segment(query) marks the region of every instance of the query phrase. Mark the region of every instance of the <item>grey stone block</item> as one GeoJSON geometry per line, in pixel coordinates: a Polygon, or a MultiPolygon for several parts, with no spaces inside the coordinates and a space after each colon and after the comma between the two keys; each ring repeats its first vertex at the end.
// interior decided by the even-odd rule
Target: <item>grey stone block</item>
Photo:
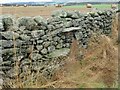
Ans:
{"type": "Polygon", "coordinates": [[[13,40],[13,36],[15,39],[19,38],[19,34],[16,33],[12,31],[8,31],[4,32],[0,32],[0,35],[6,39],[9,40],[13,40]]]}
{"type": "Polygon", "coordinates": [[[42,55],[43,54],[47,54],[47,52],[48,52],[46,48],[45,48],[41,50],[42,55]]]}
{"type": "Polygon", "coordinates": [[[48,52],[51,52],[55,50],[55,46],[53,45],[52,45],[48,47],[48,52]]]}
{"type": "Polygon", "coordinates": [[[22,34],[21,36],[20,34],[20,38],[24,41],[28,41],[32,38],[29,36],[26,35],[28,34],[22,34]]]}
{"type": "Polygon", "coordinates": [[[43,46],[42,45],[37,45],[36,47],[38,51],[39,49],[39,51],[43,49],[43,46]]]}
{"type": "Polygon", "coordinates": [[[37,53],[32,53],[31,55],[31,59],[35,61],[41,59],[42,57],[42,55],[37,53]]]}

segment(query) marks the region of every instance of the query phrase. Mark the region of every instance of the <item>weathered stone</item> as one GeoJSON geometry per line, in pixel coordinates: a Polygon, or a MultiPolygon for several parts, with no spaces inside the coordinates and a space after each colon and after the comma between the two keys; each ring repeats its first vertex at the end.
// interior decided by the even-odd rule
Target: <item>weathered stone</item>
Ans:
{"type": "Polygon", "coordinates": [[[69,32],[79,30],[82,28],[80,27],[69,27],[71,28],[66,28],[61,32],[69,32]]]}
{"type": "Polygon", "coordinates": [[[101,17],[99,16],[100,17],[95,17],[94,20],[101,21],[101,17]]]}
{"type": "Polygon", "coordinates": [[[48,38],[48,37],[49,36],[45,35],[40,38],[43,40],[44,40],[48,38]]]}
{"type": "Polygon", "coordinates": [[[55,50],[55,46],[51,45],[53,46],[49,46],[48,48],[48,52],[51,52],[55,50]]]}
{"type": "MultiPolygon", "coordinates": [[[[30,65],[31,59],[33,60],[32,58],[34,57],[31,57],[31,59],[28,59],[26,58],[22,60],[20,67],[22,68],[24,65],[30,65]]],[[[32,55],[33,56],[33,55],[32,55]]]]}
{"type": "Polygon", "coordinates": [[[54,25],[56,30],[57,29],[64,27],[62,26],[64,26],[63,22],[62,24],[56,24],[54,25]]]}
{"type": "Polygon", "coordinates": [[[103,12],[101,11],[96,12],[100,15],[103,15],[103,12]]]}
{"type": "Polygon", "coordinates": [[[9,49],[3,49],[2,52],[3,55],[9,55],[7,56],[12,55],[15,53],[14,51],[18,52],[19,49],[17,48],[11,48],[9,49]]]}
{"type": "Polygon", "coordinates": [[[3,61],[1,64],[4,66],[10,66],[11,62],[12,61],[3,61]]]}
{"type": "Polygon", "coordinates": [[[39,51],[43,49],[43,46],[42,45],[37,45],[36,47],[38,51],[39,49],[39,51]]]}
{"type": "Polygon", "coordinates": [[[70,43],[66,43],[65,46],[66,48],[70,48],[70,43]]]}
{"type": "Polygon", "coordinates": [[[13,46],[13,41],[11,40],[0,40],[0,43],[2,43],[2,47],[6,48],[10,47],[9,48],[13,46]]]}
{"type": "Polygon", "coordinates": [[[64,27],[67,28],[72,26],[73,24],[71,21],[67,22],[69,21],[65,22],[64,23],[64,27]]]}
{"type": "Polygon", "coordinates": [[[36,31],[32,31],[31,34],[33,38],[38,38],[44,35],[45,34],[44,30],[34,30],[36,31]]]}
{"type": "Polygon", "coordinates": [[[70,18],[65,18],[66,21],[72,21],[72,19],[70,18]]]}
{"type": "Polygon", "coordinates": [[[71,18],[75,19],[79,18],[79,14],[78,16],[77,12],[71,12],[72,15],[71,18]]]}
{"type": "Polygon", "coordinates": [[[63,44],[61,43],[57,45],[56,48],[59,49],[63,47],[63,44]]]}
{"type": "Polygon", "coordinates": [[[75,20],[74,19],[72,23],[74,27],[76,27],[80,26],[80,25],[79,21],[75,20]]]}
{"type": "MultiPolygon", "coordinates": [[[[48,18],[47,22],[48,20],[48,24],[50,24],[54,22],[58,22],[62,20],[62,18],[58,16],[53,17],[49,18],[48,18]]],[[[53,11],[53,13],[54,13],[54,12],[53,11]]]]}
{"type": "Polygon", "coordinates": [[[64,41],[62,39],[58,42],[63,43],[64,41]]]}
{"type": "Polygon", "coordinates": [[[46,48],[47,47],[52,43],[48,42],[43,42],[43,46],[46,48]]]}
{"type": "Polygon", "coordinates": [[[86,48],[89,46],[85,44],[83,45],[81,46],[86,49],[86,48]]]}
{"type": "Polygon", "coordinates": [[[89,21],[93,21],[95,19],[93,17],[89,17],[88,19],[89,21]]]}
{"type": "Polygon", "coordinates": [[[21,74],[25,75],[22,77],[26,77],[24,76],[30,74],[30,69],[29,65],[25,65],[23,66],[22,67],[22,73],[21,74]]]}
{"type": "Polygon", "coordinates": [[[48,30],[52,31],[53,30],[54,30],[55,27],[53,25],[49,25],[47,26],[48,30]]]}
{"type": "Polygon", "coordinates": [[[4,23],[0,22],[0,31],[3,31],[4,29],[3,24],[4,23]]]}
{"type": "Polygon", "coordinates": [[[63,34],[61,37],[64,41],[65,37],[63,34]]]}
{"type": "Polygon", "coordinates": [[[58,43],[58,42],[51,41],[51,44],[56,46],[58,43]]]}
{"type": "Polygon", "coordinates": [[[47,20],[40,16],[37,16],[33,18],[35,22],[39,25],[47,25],[47,20]]]}
{"type": "Polygon", "coordinates": [[[43,56],[37,53],[32,53],[31,55],[31,59],[36,61],[37,60],[41,59],[42,57],[43,56]]]}
{"type": "Polygon", "coordinates": [[[3,37],[8,40],[13,40],[13,36],[15,39],[19,38],[19,34],[16,33],[11,31],[5,31],[7,32],[2,32],[0,33],[2,37],[3,37]]]}
{"type": "Polygon", "coordinates": [[[43,40],[37,40],[37,44],[42,44],[43,42],[43,40]]]}
{"type": "Polygon", "coordinates": [[[30,17],[21,17],[23,18],[19,18],[18,21],[19,24],[18,25],[19,27],[24,26],[25,26],[25,29],[30,30],[32,30],[36,28],[37,23],[30,17]]]}
{"type": "Polygon", "coordinates": [[[14,74],[15,70],[16,69],[10,69],[6,74],[7,76],[11,78],[15,78],[17,75],[15,72],[14,74]]]}
{"type": "Polygon", "coordinates": [[[25,41],[29,41],[30,40],[30,36],[25,35],[27,34],[23,34],[19,36],[21,37],[20,38],[25,41]]]}
{"type": "Polygon", "coordinates": [[[47,41],[53,41],[53,37],[51,36],[50,35],[47,39],[47,41]]]}
{"type": "Polygon", "coordinates": [[[56,42],[58,41],[59,43],[60,38],[56,36],[52,39],[56,42]]]}
{"type": "Polygon", "coordinates": [[[56,29],[56,30],[48,33],[48,36],[53,36],[58,34],[62,32],[63,30],[61,27],[60,29],[56,29]]]}
{"type": "Polygon", "coordinates": [[[41,25],[38,29],[42,30],[46,30],[47,28],[47,26],[43,25],[41,25]]]}
{"type": "Polygon", "coordinates": [[[43,54],[47,54],[47,49],[45,48],[41,50],[42,55],[43,54]]]}
{"type": "Polygon", "coordinates": [[[15,43],[17,47],[20,47],[22,44],[27,43],[21,40],[17,40],[19,39],[15,40],[15,43]]]}
{"type": "Polygon", "coordinates": [[[2,18],[2,22],[5,30],[8,30],[12,25],[13,27],[13,18],[10,16],[5,16],[2,18]]]}
{"type": "Polygon", "coordinates": [[[52,14],[53,17],[59,16],[60,17],[65,17],[63,18],[67,17],[68,13],[66,11],[62,10],[57,10],[56,12],[55,10],[52,14]]]}
{"type": "Polygon", "coordinates": [[[69,55],[67,54],[71,51],[70,50],[69,48],[64,48],[62,49],[56,50],[49,54],[49,57],[55,57],[64,56],[69,55]]]}
{"type": "Polygon", "coordinates": [[[78,41],[80,38],[80,33],[79,32],[75,32],[75,37],[78,41]]]}

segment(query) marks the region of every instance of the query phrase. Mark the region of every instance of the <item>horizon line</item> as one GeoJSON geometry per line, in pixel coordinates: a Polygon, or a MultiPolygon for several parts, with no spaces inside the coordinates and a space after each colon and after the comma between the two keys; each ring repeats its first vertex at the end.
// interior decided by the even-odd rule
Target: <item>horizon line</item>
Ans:
{"type": "Polygon", "coordinates": [[[55,3],[60,2],[71,2],[78,3],[91,2],[118,2],[120,1],[25,1],[19,2],[21,1],[17,1],[15,2],[0,2],[0,4],[15,3],[25,3],[34,2],[38,3],[39,2],[39,3],[52,2],[57,2],[55,3]]]}

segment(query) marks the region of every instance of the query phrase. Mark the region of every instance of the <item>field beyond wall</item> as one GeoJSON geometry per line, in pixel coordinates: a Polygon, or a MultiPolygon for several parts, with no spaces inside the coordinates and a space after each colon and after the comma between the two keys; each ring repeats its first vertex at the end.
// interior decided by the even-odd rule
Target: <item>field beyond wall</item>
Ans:
{"type": "Polygon", "coordinates": [[[86,13],[91,11],[95,11],[95,9],[100,10],[107,10],[111,9],[111,4],[97,4],[93,5],[93,8],[86,8],[86,5],[81,4],[81,5],[66,6],[60,7],[50,6],[46,7],[42,6],[31,6],[25,7],[21,6],[17,7],[13,6],[15,7],[10,6],[6,7],[7,6],[3,7],[0,7],[0,14],[11,14],[17,16],[15,17],[28,16],[38,16],[39,15],[45,17],[46,18],[51,16],[49,15],[51,15],[53,11],[58,10],[62,10],[60,9],[65,10],[74,11],[75,10],[79,11],[83,13],[86,13]]]}

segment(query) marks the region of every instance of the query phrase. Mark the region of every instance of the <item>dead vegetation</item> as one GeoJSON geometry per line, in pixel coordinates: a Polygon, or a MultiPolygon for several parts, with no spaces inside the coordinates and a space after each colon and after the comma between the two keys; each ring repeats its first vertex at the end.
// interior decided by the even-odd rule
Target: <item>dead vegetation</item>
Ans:
{"type": "Polygon", "coordinates": [[[79,11],[83,13],[90,12],[90,10],[86,8],[82,7],[84,8],[66,8],[62,5],[57,6],[59,7],[53,6],[45,6],[47,7],[43,6],[38,6],[40,7],[36,6],[29,6],[25,5],[25,7],[21,6],[17,7],[11,7],[13,6],[7,7],[3,6],[5,7],[0,7],[1,13],[0,12],[1,15],[6,14],[11,14],[17,17],[17,18],[21,17],[28,16],[32,17],[40,15],[41,16],[47,18],[51,16],[52,12],[56,10],[63,9],[69,11],[75,11],[73,10],[79,11]]]}
{"type": "MultiPolygon", "coordinates": [[[[95,43],[93,41],[93,45],[92,42],[90,48],[89,50],[83,50],[83,51],[85,54],[85,58],[79,61],[74,58],[71,61],[67,60],[67,63],[64,68],[62,72],[63,73],[61,76],[61,72],[58,72],[58,76],[60,73],[59,80],[63,80],[64,83],[63,83],[60,82],[55,84],[59,87],[65,88],[79,88],[102,88],[109,87],[114,88],[118,86],[116,85],[117,79],[117,72],[118,65],[117,67],[118,61],[117,62],[118,58],[117,57],[118,53],[117,48],[113,46],[109,38],[105,36],[100,36],[102,37],[98,37],[99,42],[97,43],[95,43]]],[[[96,40],[96,36],[95,38],[96,40]]],[[[95,40],[95,42],[97,41],[95,40]]]]}

